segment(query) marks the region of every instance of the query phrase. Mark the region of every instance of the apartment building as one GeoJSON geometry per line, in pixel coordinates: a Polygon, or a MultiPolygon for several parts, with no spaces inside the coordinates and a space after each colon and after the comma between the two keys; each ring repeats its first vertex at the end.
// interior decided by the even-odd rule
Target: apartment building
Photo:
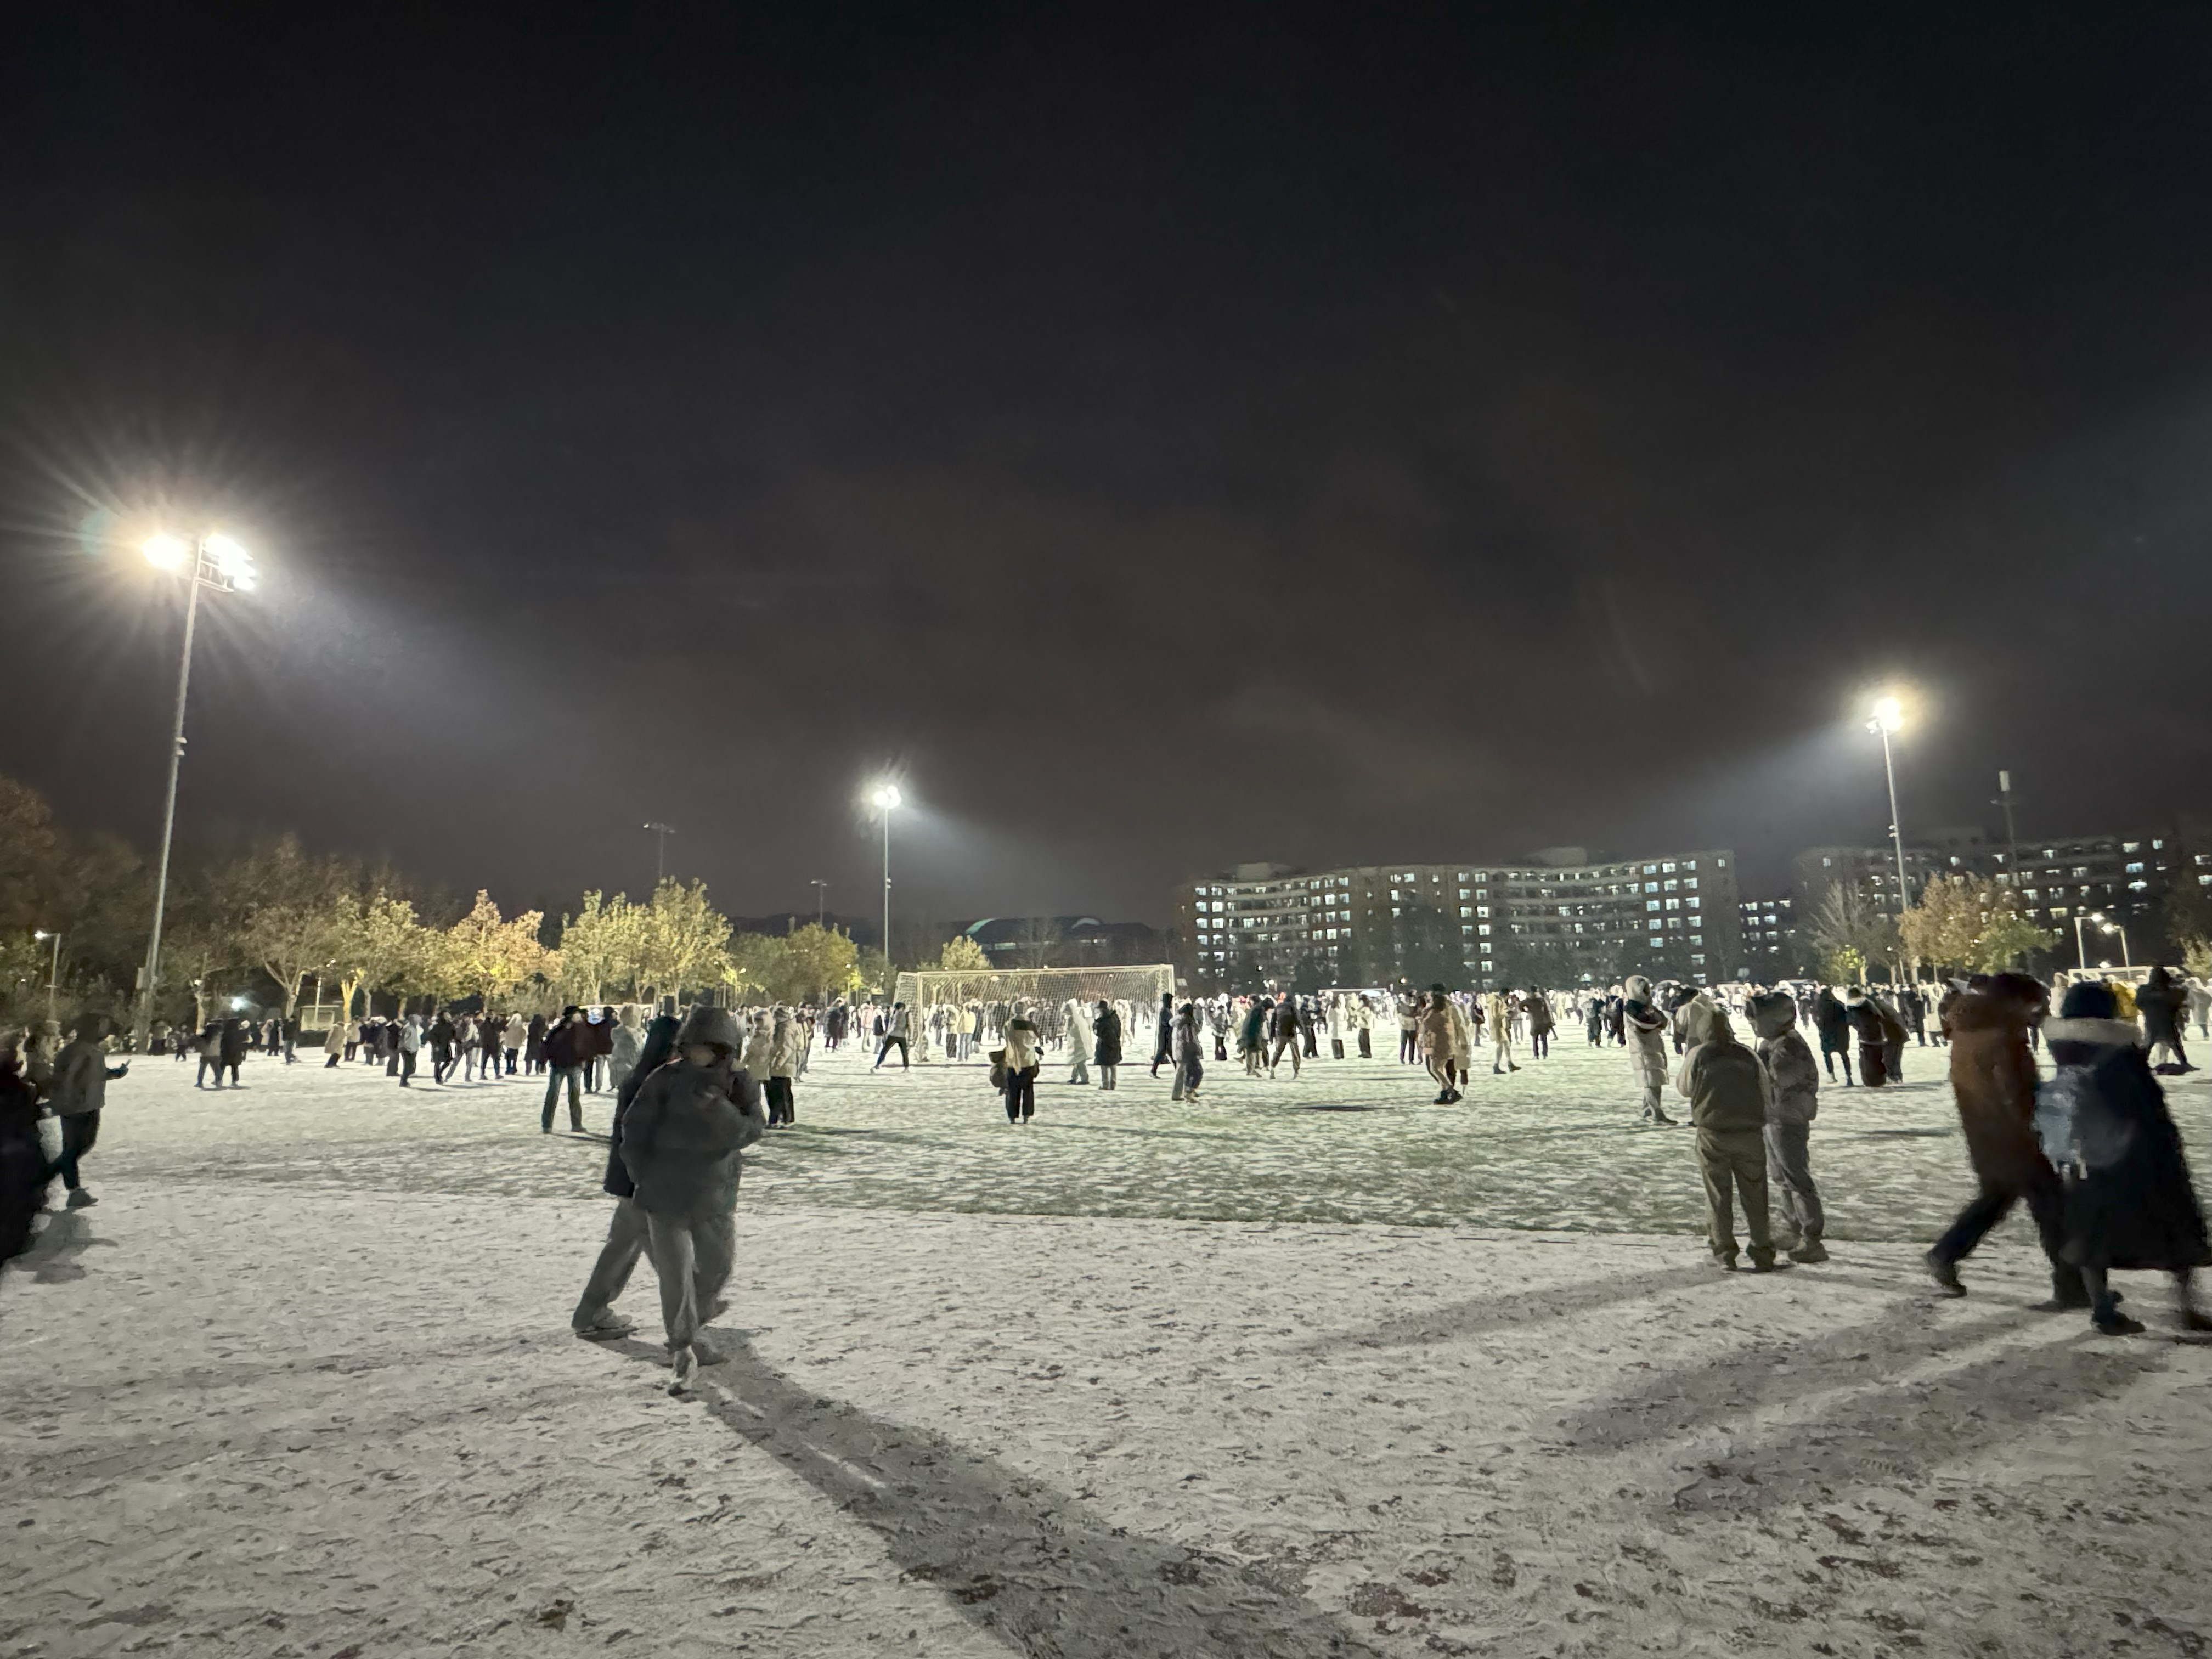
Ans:
{"type": "Polygon", "coordinates": [[[1734,978],[1765,984],[1811,974],[1811,952],[1802,939],[1796,899],[1789,895],[1759,900],[1746,900],[1739,902],[1739,947],[1734,978]]]}
{"type": "Polygon", "coordinates": [[[1560,847],[1511,863],[1394,864],[1308,872],[1258,863],[1187,883],[1177,893],[1178,963],[1195,984],[1247,986],[1257,982],[1382,985],[1402,979],[1489,984],[1533,980],[1607,982],[1642,968],[1685,977],[1725,976],[1737,951],[1740,917],[1734,853],[1723,848],[1618,860],[1591,860],[1583,848],[1560,847]]]}
{"type": "MultiPolygon", "coordinates": [[[[2101,915],[2116,927],[2126,928],[2136,961],[2145,960],[2164,942],[2164,896],[2173,886],[2194,886],[2199,892],[2212,896],[2212,851],[2197,851],[2170,835],[2094,835],[2021,843],[2017,866],[2010,868],[2010,854],[2000,851],[1993,858],[1999,878],[2018,887],[2024,913],[2036,923],[2069,933],[2058,953],[2063,960],[2075,948],[2070,928],[2075,917],[2101,915]]],[[[2091,946],[2090,960],[2098,959],[2099,951],[2091,946]]]]}

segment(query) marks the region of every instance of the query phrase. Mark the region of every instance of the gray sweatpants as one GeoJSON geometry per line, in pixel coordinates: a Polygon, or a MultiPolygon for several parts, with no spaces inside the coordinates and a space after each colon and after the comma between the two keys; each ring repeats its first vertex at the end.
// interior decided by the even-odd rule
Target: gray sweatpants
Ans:
{"type": "Polygon", "coordinates": [[[574,1328],[583,1329],[619,1297],[641,1255],[648,1255],[658,1278],[667,1343],[672,1350],[691,1345],[699,1328],[702,1310],[711,1306],[726,1285],[732,1269],[734,1253],[734,1212],[700,1217],[676,1218],[652,1215],[639,1207],[633,1198],[620,1199],[604,1246],[571,1321],[574,1328]]]}
{"type": "Polygon", "coordinates": [[[1782,1223],[1808,1243],[1820,1240],[1824,1228],[1824,1212],[1809,1167],[1809,1125],[1769,1122],[1763,1131],[1770,1188],[1782,1223]]]}

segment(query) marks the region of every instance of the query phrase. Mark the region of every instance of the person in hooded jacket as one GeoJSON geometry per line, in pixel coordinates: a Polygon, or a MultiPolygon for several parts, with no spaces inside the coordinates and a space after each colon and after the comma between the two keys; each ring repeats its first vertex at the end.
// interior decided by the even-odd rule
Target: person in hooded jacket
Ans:
{"type": "Polygon", "coordinates": [[[2059,1177],[2039,1144],[2033,1124],[2039,1075],[2028,1037],[2047,1004],[2046,988],[2029,975],[2007,973],[1974,978],[1965,991],[1950,1000],[1945,1023],[1949,1037],[1949,1076],[1970,1164],[1979,1189],[1923,1258],[1929,1274],[1944,1294],[1966,1295],[1957,1267],[2018,1202],[2026,1201],[2051,1267],[2052,1294],[2042,1310],[2082,1310],[2091,1304],[2078,1269],[2063,1257],[2063,1189],[2059,1177]]]}
{"type": "Polygon", "coordinates": [[[1272,1006],[1268,1000],[1263,996],[1252,999],[1247,1008],[1239,1029],[1239,1053],[1248,1076],[1256,1077],[1265,1062],[1268,1018],[1272,1006]]]}
{"type": "Polygon", "coordinates": [[[2173,1275],[2181,1322],[2190,1331],[2212,1330],[2212,1322],[2195,1305],[2194,1274],[2212,1263],[2212,1247],[2176,1128],[2132,1023],[2118,1017],[2121,1004],[2111,986],[2091,981],[2069,987],[2058,1017],[2043,1030],[2058,1075],[2045,1088],[2067,1109],[2046,1132],[2046,1147],[2056,1138],[2065,1184],[2063,1256],[2079,1268],[2091,1303],[2092,1325],[2104,1334],[2133,1334],[2145,1328],[2120,1311],[2106,1276],[2112,1270],[2165,1271],[2173,1275]]]}
{"type": "Polygon", "coordinates": [[[624,1004],[620,1010],[610,1036],[609,1069],[610,1087],[619,1101],[629,1077],[635,1070],[642,1053],[643,1034],[641,1011],[636,1004],[624,1004]]]}
{"type": "Polygon", "coordinates": [[[2187,1007],[2187,993],[2163,965],[2151,968],[2145,984],[2136,990],[2135,1001],[2142,1024],[2143,1042],[2150,1052],[2150,1062],[2155,1073],[2181,1075],[2195,1069],[2187,1060],[2182,1030],[2187,1007]]]}
{"type": "Polygon", "coordinates": [[[769,1127],[795,1124],[795,1078],[807,1046],[805,1029],[787,1008],[777,1008],[769,1036],[766,1090],[769,1127]]]}
{"type": "Polygon", "coordinates": [[[1628,1036],[1632,1073],[1641,1091],[1643,1100],[1642,1121],[1670,1127],[1675,1123],[1663,1110],[1663,1091],[1668,1080],[1669,1060],[1668,1051],[1668,1015],[1658,1006],[1650,978],[1638,975],[1626,978],[1621,1008],[1622,1024],[1628,1036]]]}
{"type": "Polygon", "coordinates": [[[1268,1018],[1272,1049],[1267,1069],[1271,1079],[1281,1061],[1286,1054],[1292,1066],[1294,1080],[1300,1075],[1302,1059],[1300,1039],[1304,1023],[1295,998],[1286,993],[1276,1003],[1268,1018]]]}
{"type": "Polygon", "coordinates": [[[1531,986],[1526,993],[1523,1000],[1532,1057],[1547,1057],[1549,1051],[1549,1041],[1557,1024],[1549,996],[1539,988],[1531,986]]]}
{"type": "Polygon", "coordinates": [[[1828,1081],[1834,1081],[1836,1060],[1841,1059],[1845,1086],[1854,1086],[1850,1057],[1851,1021],[1849,1009],[1836,995],[1832,988],[1823,984],[1814,1003],[1813,1020],[1820,1037],[1821,1058],[1828,1081]]]}
{"type": "Polygon", "coordinates": [[[1163,1063],[1171,1064],[1173,1060],[1173,1031],[1174,1014],[1172,994],[1164,994],[1155,1018],[1156,1037],[1155,1051],[1151,1066],[1151,1075],[1156,1077],[1159,1067],[1163,1063]]]}
{"type": "Polygon", "coordinates": [[[1794,1000],[1783,991],[1753,994],[1745,1005],[1759,1041],[1757,1053],[1770,1083],[1767,1116],[1763,1133],[1770,1191],[1794,1242],[1781,1245],[1794,1261],[1815,1264],[1829,1259],[1822,1241],[1825,1222],[1822,1204],[1809,1167],[1809,1128],[1817,1114],[1820,1069],[1796,1025],[1797,1012],[1794,1000]]]}
{"type": "Polygon", "coordinates": [[[1066,1047],[1071,1069],[1066,1081],[1071,1085],[1087,1085],[1092,1041],[1091,1024],[1088,1012],[1080,1000],[1070,999],[1064,1010],[1063,1023],[1066,1047]]]}
{"type": "Polygon", "coordinates": [[[1178,1016],[1176,1029],[1177,1071],[1171,1098],[1195,1104],[1204,1073],[1203,1058],[1206,1032],[1195,1003],[1185,1003],[1178,1016]]]}
{"type": "Polygon", "coordinates": [[[1857,1039],[1859,1076],[1862,1085],[1880,1088],[1889,1081],[1888,1057],[1891,1048],[1889,1023],[1881,1006],[1860,986],[1847,987],[1844,1003],[1852,1030],[1857,1039]]]}
{"type": "Polygon", "coordinates": [[[554,1114],[564,1079],[568,1088],[569,1123],[572,1133],[582,1133],[581,1101],[583,1069],[590,1053],[590,1041],[580,1006],[566,1006],[557,1024],[546,1032],[540,1046],[544,1064],[550,1068],[541,1115],[541,1133],[551,1133],[554,1114]]]}
{"type": "Polygon", "coordinates": [[[1675,1087],[1690,1103],[1690,1121],[1695,1127],[1697,1155],[1708,1205],[1709,1245],[1716,1264],[1730,1272],[1739,1265],[1730,1190],[1742,1203],[1753,1272],[1763,1273],[1790,1264],[1778,1263],[1770,1227],[1765,1131],[1768,1112],[1769,1079],[1758,1057],[1737,1041],[1726,1013],[1702,997],[1686,1007],[1684,1035],[1687,1048],[1675,1087]]]}
{"type": "Polygon", "coordinates": [[[1118,1065],[1122,1061],[1122,1024],[1120,1013],[1106,1001],[1102,1000],[1097,1003],[1092,1028],[1093,1062],[1099,1069],[1101,1091],[1113,1091],[1116,1089],[1118,1065]]]}
{"type": "Polygon", "coordinates": [[[441,1012],[429,1027],[427,1034],[431,1051],[434,1083],[441,1085],[455,1066],[455,1045],[458,1035],[457,1028],[448,1015],[441,1012]]]}
{"type": "Polygon", "coordinates": [[[1010,1123],[1025,1124],[1035,1112],[1035,1084],[1042,1064],[1042,1042],[1036,1027],[1027,1018],[1017,1017],[1007,1021],[1003,1032],[1004,1102],[1010,1123]]]}
{"type": "Polygon", "coordinates": [[[249,1033],[246,1021],[234,1018],[223,1023],[218,1045],[219,1064],[217,1073],[218,1087],[223,1072],[228,1071],[233,1088],[240,1086],[240,1071],[248,1047],[249,1033]]]}
{"type": "Polygon", "coordinates": [[[104,1017],[88,1011],[78,1017],[70,1040],[56,1058],[52,1082],[46,1094],[46,1108],[60,1120],[61,1146],[59,1156],[45,1173],[42,1187],[58,1174],[68,1194],[67,1208],[88,1207],[98,1200],[80,1182],[80,1160],[96,1143],[106,1083],[128,1074],[128,1062],[110,1068],[102,1043],[106,1024],[104,1017]]]}
{"type": "Polygon", "coordinates": [[[742,1037],[727,1010],[696,1006],[676,1036],[677,1059],[658,1067],[637,1089],[622,1118],[619,1153],[634,1191],[629,1200],[645,1223],[644,1249],[658,1276],[666,1341],[674,1370],[672,1393],[687,1388],[700,1364],[716,1364],[721,1357],[701,1340],[699,1328],[720,1310],[734,1260],[734,1212],[741,1171],[741,1152],[766,1133],[759,1090],[752,1079],[735,1064],[742,1037]]]}
{"type": "Polygon", "coordinates": [[[656,1015],[646,1027],[637,1065],[617,1094],[602,1190],[619,1201],[606,1240],[571,1321],[576,1335],[599,1341],[626,1336],[635,1329],[635,1322],[614,1314],[613,1308],[644,1249],[647,1229],[643,1213],[632,1202],[635,1189],[621,1153],[623,1115],[648,1076],[674,1058],[679,1021],[672,1012],[656,1015]]]}

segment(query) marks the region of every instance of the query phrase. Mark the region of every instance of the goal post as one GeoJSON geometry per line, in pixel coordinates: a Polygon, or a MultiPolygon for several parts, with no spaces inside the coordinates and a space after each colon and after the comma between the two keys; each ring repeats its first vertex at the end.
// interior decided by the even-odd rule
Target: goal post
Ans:
{"type": "Polygon", "coordinates": [[[900,970],[895,977],[893,999],[915,1009],[974,1002],[1059,1006],[1069,1000],[1126,1002],[1134,1008],[1158,1005],[1162,996],[1174,993],[1176,975],[1172,964],[1054,969],[954,970],[940,969],[900,970]]]}

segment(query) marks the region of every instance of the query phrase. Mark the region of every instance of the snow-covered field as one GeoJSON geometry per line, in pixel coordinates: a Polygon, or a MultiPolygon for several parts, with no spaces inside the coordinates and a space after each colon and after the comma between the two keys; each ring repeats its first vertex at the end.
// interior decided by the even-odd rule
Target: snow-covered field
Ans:
{"type": "MultiPolygon", "coordinates": [[[[1412,1067],[1325,1060],[1271,1084],[1215,1066],[1196,1110],[1131,1066],[1115,1097],[1045,1085],[1036,1125],[1011,1128],[976,1067],[866,1076],[854,1054],[816,1060],[799,1112],[748,1164],[729,1360],[690,1402],[670,1400],[657,1343],[580,1344],[565,1322],[605,1225],[597,1142],[537,1132],[538,1084],[401,1091],[364,1069],[248,1063],[246,1091],[199,1094],[167,1062],[118,1083],[88,1175],[102,1204],[60,1216],[0,1286],[0,1422],[14,1500],[0,1522],[0,1656],[149,1652],[292,1656],[584,1652],[1085,1656],[1707,1652],[2199,1654],[2212,1634],[2212,1350],[2174,1340],[2160,1284],[2127,1284],[2153,1333],[2120,1342],[2025,1309],[2043,1290],[2025,1223],[2010,1223],[1969,1267],[1969,1300],[1931,1300],[1915,1257],[1967,1184],[1935,1051],[1907,1059],[1929,1085],[1830,1095],[1814,1144],[1832,1212],[1833,1262],[1766,1279],[1710,1270],[1686,1132],[1636,1129],[1622,1057],[1568,1046],[1442,1109],[1412,1067]]],[[[2212,1091],[2192,1079],[2176,1111],[2204,1164],[2212,1091]]],[[[624,1305],[654,1334],[651,1272],[642,1267],[624,1305]]]]}

